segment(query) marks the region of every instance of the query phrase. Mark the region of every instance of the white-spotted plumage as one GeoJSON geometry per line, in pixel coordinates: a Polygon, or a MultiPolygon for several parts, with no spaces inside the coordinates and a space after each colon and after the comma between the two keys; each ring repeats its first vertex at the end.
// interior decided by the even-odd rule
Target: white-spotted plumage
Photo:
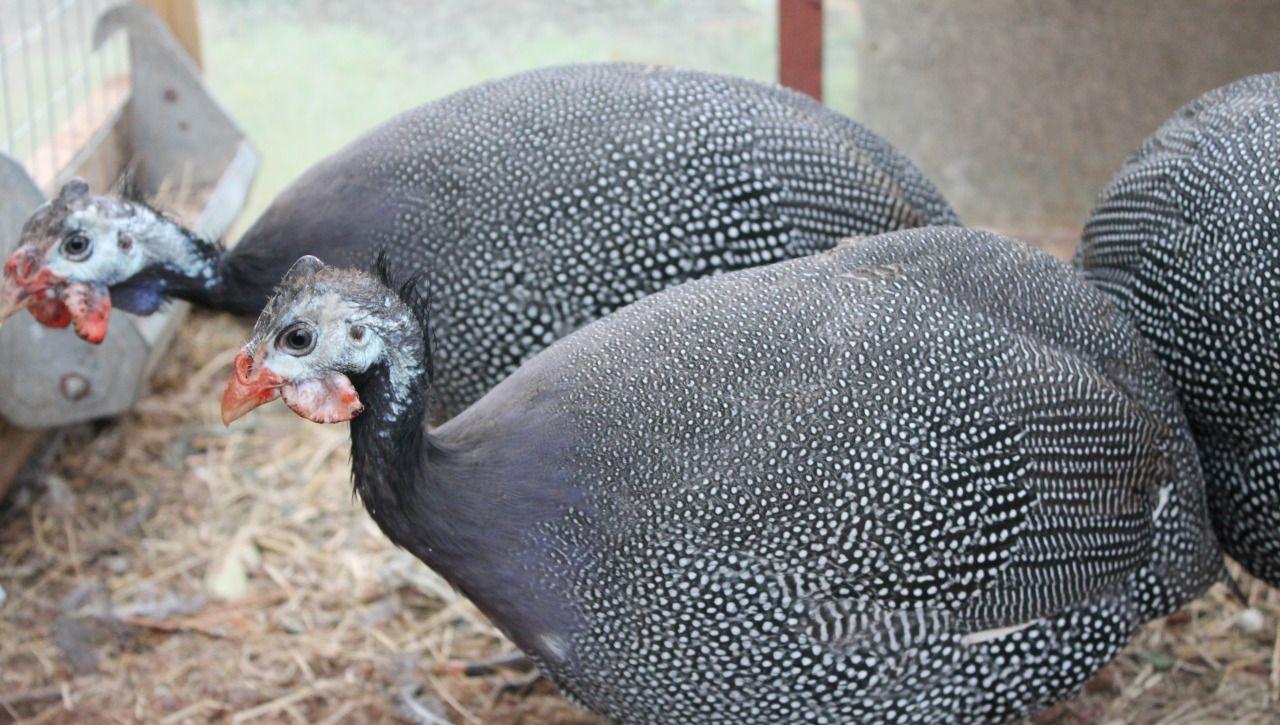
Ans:
{"type": "Polygon", "coordinates": [[[284,192],[229,254],[225,274],[234,279],[240,269],[284,269],[299,256],[311,253],[334,265],[368,269],[379,249],[386,249],[397,269],[422,273],[434,299],[432,314],[438,339],[435,394],[446,416],[464,408],[542,348],[584,324],[655,291],[698,277],[793,258],[831,247],[839,238],[956,221],[955,213],[923,174],[888,143],[857,123],[793,91],[752,81],[684,70],[616,63],[549,68],[493,81],[425,105],[385,123],[308,172],[284,192]]]}
{"type": "MultiPolygon", "coordinates": [[[[1066,266],[1026,245],[978,231],[937,227],[866,238],[817,255],[690,282],[645,298],[579,330],[534,357],[468,409],[434,430],[424,428],[425,373],[412,390],[397,392],[393,358],[366,369],[339,363],[341,351],[322,354],[314,372],[350,374],[367,409],[351,423],[355,488],[383,530],[463,591],[568,694],[595,711],[625,722],[993,722],[1032,712],[1071,695],[1127,643],[1136,626],[1192,600],[1222,574],[1193,443],[1169,381],[1128,321],[1066,266]],[[387,416],[390,398],[406,394],[416,415],[387,416]]],[[[335,291],[363,311],[378,297],[371,279],[332,269],[290,282],[260,321],[251,348],[278,336],[299,313],[318,321],[335,291]]],[[[396,305],[374,324],[390,350],[423,355],[422,329],[407,305],[396,305]]]]}
{"type": "Polygon", "coordinates": [[[1088,280],[1106,292],[1144,335],[1173,380],[1198,443],[1205,470],[1210,511],[1225,551],[1255,575],[1280,587],[1280,73],[1249,77],[1209,92],[1177,112],[1126,162],[1102,195],[1086,227],[1077,262],[1088,280]]]}
{"type": "Polygon", "coordinates": [[[1032,711],[1071,694],[1126,644],[1133,628],[1198,596],[1222,571],[1208,523],[1194,447],[1168,381],[1127,322],[1098,294],[1045,254],[985,233],[939,228],[874,237],[817,256],[684,285],[613,314],[536,358],[456,422],[460,428],[523,391],[555,402],[529,415],[571,421],[577,485],[588,491],[589,513],[544,525],[528,539],[555,555],[541,577],[584,612],[570,659],[544,663],[575,697],[612,717],[633,722],[995,721],[1032,711]]]}

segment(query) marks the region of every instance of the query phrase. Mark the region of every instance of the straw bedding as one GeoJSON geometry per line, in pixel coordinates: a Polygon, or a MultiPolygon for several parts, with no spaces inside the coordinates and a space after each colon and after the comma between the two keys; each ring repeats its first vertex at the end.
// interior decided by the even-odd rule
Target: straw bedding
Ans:
{"type": "MultiPolygon", "coordinates": [[[[523,698],[498,693],[519,672],[472,678],[454,673],[451,663],[499,655],[512,649],[473,607],[417,561],[387,543],[350,492],[346,428],[308,424],[278,404],[257,411],[228,431],[218,422],[218,395],[234,350],[248,334],[247,322],[195,313],[157,372],[151,392],[132,413],[110,423],[68,431],[56,460],[0,512],[0,583],[6,594],[0,609],[0,717],[30,722],[357,722],[387,720],[470,723],[597,722],[540,682],[523,698]]],[[[1280,722],[1280,651],[1276,647],[1280,594],[1242,578],[1252,609],[1247,610],[1220,586],[1186,610],[1147,627],[1119,660],[1091,683],[1083,696],[1038,717],[1037,722],[1084,723],[1280,722]]]]}

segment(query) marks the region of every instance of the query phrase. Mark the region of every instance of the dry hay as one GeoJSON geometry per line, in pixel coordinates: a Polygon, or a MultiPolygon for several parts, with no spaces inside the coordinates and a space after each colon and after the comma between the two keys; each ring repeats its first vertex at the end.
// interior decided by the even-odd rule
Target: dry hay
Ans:
{"type": "MultiPolygon", "coordinates": [[[[346,428],[308,424],[278,405],[265,407],[228,430],[218,422],[217,399],[234,349],[247,335],[247,326],[219,316],[195,314],[160,367],[152,393],[130,415],[92,430],[72,431],[55,464],[34,491],[11,504],[0,524],[0,585],[8,592],[0,617],[0,715],[32,722],[110,721],[185,722],[361,722],[397,718],[428,722],[592,722],[543,683],[523,700],[493,697],[506,677],[468,678],[443,671],[450,661],[495,656],[511,648],[476,610],[427,569],[387,542],[351,495],[346,428]]],[[[1249,615],[1220,588],[1169,620],[1149,625],[1118,662],[1092,683],[1084,696],[1037,719],[1045,723],[1166,723],[1275,721],[1277,594],[1250,582],[1245,588],[1260,616],[1249,615]]]]}
{"type": "Polygon", "coordinates": [[[71,433],[37,500],[12,505],[0,527],[0,581],[8,596],[0,612],[0,699],[9,715],[37,722],[69,722],[90,714],[122,722],[249,721],[346,722],[403,717],[454,722],[590,721],[543,684],[522,702],[492,699],[503,677],[469,678],[439,672],[446,663],[506,652],[511,646],[463,599],[416,560],[388,543],[351,494],[346,426],[320,426],[298,419],[282,406],[267,406],[228,431],[219,423],[217,401],[234,349],[247,337],[247,326],[225,318],[195,314],[158,371],[153,390],[131,414],[95,430],[71,433]]]}

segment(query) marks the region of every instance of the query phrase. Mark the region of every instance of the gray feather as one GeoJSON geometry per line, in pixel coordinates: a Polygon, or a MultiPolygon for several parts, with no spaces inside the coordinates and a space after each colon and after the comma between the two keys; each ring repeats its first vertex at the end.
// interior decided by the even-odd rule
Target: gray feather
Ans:
{"type": "Polygon", "coordinates": [[[1146,338],[1172,378],[1199,445],[1207,477],[1210,512],[1225,550],[1255,575],[1280,587],[1280,243],[1280,74],[1253,76],[1210,92],[1178,111],[1126,163],[1103,193],[1087,225],[1077,262],[1088,279],[1110,295],[1146,338]]]}
{"type": "Polygon", "coordinates": [[[433,321],[439,340],[435,393],[445,414],[457,413],[542,348],[584,324],[655,291],[699,277],[801,256],[833,246],[841,237],[958,221],[949,205],[911,162],[869,130],[797,93],[774,86],[703,73],[626,64],[601,64],[544,69],[484,84],[423,106],[391,120],[316,166],[281,194],[226,258],[224,277],[245,282],[225,299],[255,312],[289,264],[302,254],[315,254],[331,264],[367,269],[383,247],[399,270],[422,272],[434,298],[433,321]]]}
{"type": "Polygon", "coordinates": [[[1073,692],[1123,647],[1138,624],[1171,611],[1201,593],[1223,570],[1206,514],[1195,449],[1169,383],[1129,324],[1094,290],[1049,256],[987,233],[937,227],[880,236],[819,255],[688,283],[628,306],[550,347],[437,432],[440,445],[455,451],[482,445],[525,470],[455,471],[461,489],[473,491],[479,478],[492,477],[523,501],[548,500],[547,488],[574,492],[532,515],[494,522],[457,556],[482,558],[449,570],[569,694],[596,710],[625,721],[794,721],[811,714],[832,721],[995,721],[1033,711],[1073,692]],[[500,557],[486,554],[485,538],[505,541],[500,557]],[[522,590],[537,612],[519,608],[522,590]]]}

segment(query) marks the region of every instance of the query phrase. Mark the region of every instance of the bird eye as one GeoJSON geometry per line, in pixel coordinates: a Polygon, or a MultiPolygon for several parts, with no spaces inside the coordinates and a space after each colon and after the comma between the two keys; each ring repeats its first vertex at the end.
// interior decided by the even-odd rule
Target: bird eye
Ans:
{"type": "Polygon", "coordinates": [[[61,246],[61,251],[64,257],[72,261],[82,261],[88,257],[92,247],[92,243],[89,237],[79,232],[68,234],[64,239],[61,246]]]}
{"type": "Polygon", "coordinates": [[[277,346],[281,351],[291,355],[300,357],[308,354],[315,348],[315,334],[308,324],[299,322],[292,325],[280,333],[277,339],[277,346]]]}

